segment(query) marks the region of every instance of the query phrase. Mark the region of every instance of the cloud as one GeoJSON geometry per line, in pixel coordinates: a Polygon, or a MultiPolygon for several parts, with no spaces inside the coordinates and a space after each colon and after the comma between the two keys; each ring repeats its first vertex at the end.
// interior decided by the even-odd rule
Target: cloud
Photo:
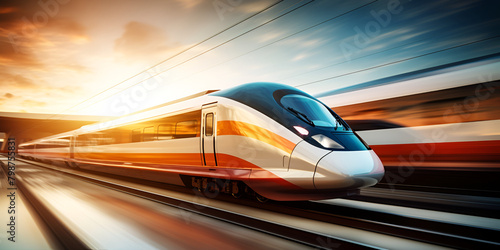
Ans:
{"type": "Polygon", "coordinates": [[[62,86],[55,84],[49,84],[45,81],[36,77],[28,77],[23,75],[17,74],[11,74],[3,72],[0,72],[0,87],[3,89],[8,89],[8,93],[3,94],[0,97],[6,100],[9,99],[16,100],[20,97],[32,96],[37,95],[41,98],[54,98],[63,99],[69,96],[73,96],[82,92],[82,87],[75,85],[66,85],[62,86]],[[15,95],[11,93],[18,93],[15,95]],[[33,79],[37,79],[36,81],[33,79]]]}
{"type": "Polygon", "coordinates": [[[307,57],[308,57],[308,55],[304,53],[300,53],[302,54],[299,54],[292,58],[293,63],[294,62],[299,61],[307,57]]]}
{"type": "Polygon", "coordinates": [[[66,86],[55,88],[50,89],[50,91],[54,93],[58,93],[59,96],[64,96],[68,94],[74,94],[81,93],[83,90],[81,86],[73,85],[66,85],[66,86]]]}
{"type": "Polygon", "coordinates": [[[18,11],[18,8],[10,6],[6,7],[0,7],[0,14],[7,14],[12,13],[18,11]]]}
{"type": "Polygon", "coordinates": [[[45,35],[58,36],[65,37],[70,42],[78,44],[84,43],[89,41],[90,39],[87,33],[87,29],[81,24],[73,20],[66,18],[56,19],[52,20],[48,23],[45,35]]]}
{"type": "Polygon", "coordinates": [[[204,0],[176,0],[176,2],[185,8],[187,8],[189,9],[197,6],[204,2],[202,1],[204,0]]]}
{"type": "Polygon", "coordinates": [[[269,41],[277,39],[280,37],[284,36],[285,32],[281,31],[277,31],[273,30],[274,31],[268,32],[267,33],[257,36],[256,38],[260,43],[264,43],[269,41]]]}
{"type": "Polygon", "coordinates": [[[91,71],[88,67],[78,64],[62,64],[57,66],[60,68],[65,69],[79,73],[91,73],[91,71]]]}
{"type": "Polygon", "coordinates": [[[137,22],[130,22],[125,26],[125,30],[121,37],[115,40],[115,52],[119,55],[120,59],[124,59],[128,61],[137,60],[150,62],[153,60],[157,60],[177,46],[171,44],[165,31],[157,27],[148,24],[137,22]]]}
{"type": "Polygon", "coordinates": [[[49,49],[60,48],[68,44],[80,44],[89,40],[85,27],[74,20],[56,15],[52,16],[45,13],[39,5],[37,1],[11,1],[3,7],[0,7],[0,66],[11,66],[23,67],[37,70],[44,69],[44,65],[39,58],[45,58],[44,53],[50,53],[49,49]],[[41,18],[41,13],[45,15],[46,19],[41,18]]]}
{"type": "Polygon", "coordinates": [[[40,67],[41,65],[34,55],[30,43],[38,37],[33,31],[36,27],[28,26],[26,22],[33,13],[30,9],[29,4],[23,1],[9,1],[10,6],[5,6],[0,8],[0,65],[11,66],[40,67]]]}
{"type": "Polygon", "coordinates": [[[24,107],[31,108],[31,107],[35,107],[46,106],[47,104],[46,102],[31,100],[25,100],[20,104],[24,107]]]}
{"type": "Polygon", "coordinates": [[[14,87],[26,89],[30,89],[36,88],[40,87],[38,86],[30,79],[21,75],[11,75],[7,80],[13,88],[14,87]]]}
{"type": "Polygon", "coordinates": [[[12,37],[0,37],[1,41],[0,42],[0,66],[17,66],[33,68],[42,68],[42,64],[36,57],[30,48],[27,46],[26,41],[20,40],[16,36],[15,34],[12,34],[12,37]]]}
{"type": "Polygon", "coordinates": [[[243,1],[241,5],[236,7],[238,12],[239,11],[245,13],[252,13],[260,11],[266,8],[271,5],[273,4],[268,2],[270,1],[260,0],[256,0],[258,1],[243,1]]]}

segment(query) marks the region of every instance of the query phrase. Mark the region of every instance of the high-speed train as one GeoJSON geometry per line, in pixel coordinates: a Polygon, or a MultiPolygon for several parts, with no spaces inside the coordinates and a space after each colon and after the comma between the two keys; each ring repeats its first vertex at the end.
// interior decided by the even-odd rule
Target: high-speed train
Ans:
{"type": "Polygon", "coordinates": [[[220,91],[209,91],[109,121],[85,126],[79,129],[21,144],[19,148],[19,155],[36,159],[65,162],[68,166],[126,175],[199,189],[203,191],[222,192],[238,197],[245,193],[255,194],[259,200],[271,199],[280,201],[325,199],[344,196],[358,193],[360,188],[375,185],[384,176],[384,167],[376,154],[336,113],[312,96],[290,86],[273,83],[251,83],[220,91]]]}

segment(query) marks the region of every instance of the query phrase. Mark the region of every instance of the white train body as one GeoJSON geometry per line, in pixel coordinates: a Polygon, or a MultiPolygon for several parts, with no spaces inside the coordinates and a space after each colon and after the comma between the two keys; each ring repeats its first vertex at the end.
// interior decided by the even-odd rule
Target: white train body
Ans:
{"type": "Polygon", "coordinates": [[[384,168],[378,157],[349,127],[346,123],[331,110],[311,96],[289,86],[270,83],[253,83],[184,100],[123,117],[107,122],[85,126],[80,129],[22,144],[18,154],[33,158],[65,162],[71,166],[107,172],[203,189],[211,188],[209,183],[219,183],[216,188],[237,195],[246,185],[263,197],[275,200],[307,200],[333,198],[354,193],[361,188],[377,184],[384,174],[384,168]]]}

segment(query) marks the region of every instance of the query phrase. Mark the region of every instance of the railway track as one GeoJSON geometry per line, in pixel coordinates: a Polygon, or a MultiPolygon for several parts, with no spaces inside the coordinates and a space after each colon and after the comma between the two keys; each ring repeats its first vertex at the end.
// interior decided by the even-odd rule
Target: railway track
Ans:
{"type": "MultiPolygon", "coordinates": [[[[399,214],[394,214],[372,210],[365,208],[355,207],[308,201],[306,202],[278,202],[270,204],[255,204],[255,202],[250,202],[245,205],[259,207],[270,211],[286,213],[291,215],[329,223],[351,227],[408,239],[425,242],[436,245],[458,249],[498,249],[500,246],[500,239],[497,237],[500,231],[496,229],[478,227],[456,223],[426,219],[422,219],[399,214]]],[[[363,195],[357,197],[353,196],[352,200],[363,200],[363,195]]],[[[430,207],[425,207],[425,212],[430,207]]],[[[390,201],[382,203],[394,203],[390,201]]],[[[405,204],[402,200],[400,203],[405,204]]],[[[384,200],[382,198],[377,201],[384,200]]]]}
{"type": "Polygon", "coordinates": [[[473,249],[478,248],[482,249],[497,248],[500,246],[500,242],[497,236],[499,231],[450,223],[413,218],[405,216],[361,209],[333,205],[313,202],[300,202],[289,205],[294,208],[291,213],[333,223],[390,235],[429,243],[437,245],[459,249],[473,249]]]}
{"type": "MultiPolygon", "coordinates": [[[[272,212],[345,226],[396,237],[429,243],[434,245],[459,249],[483,248],[487,249],[500,247],[500,242],[492,236],[499,233],[494,230],[421,219],[369,210],[315,202],[272,202],[263,204],[247,199],[239,199],[238,203],[247,206],[272,212]]],[[[28,161],[24,162],[55,171],[61,172],[94,184],[129,194],[188,211],[256,230],[290,240],[308,246],[316,248],[355,248],[378,248],[375,246],[359,243],[322,233],[288,226],[281,223],[277,223],[197,203],[165,196],[160,194],[115,183],[85,176],[84,174],[72,173],[59,169],[49,167],[45,164],[35,163],[28,161]]],[[[236,201],[231,197],[221,195],[218,200],[236,201]]],[[[191,190],[183,188],[188,194],[191,190]]]]}
{"type": "MultiPolygon", "coordinates": [[[[272,235],[292,241],[304,246],[320,249],[327,249],[333,247],[341,249],[376,249],[376,247],[339,238],[332,236],[296,228],[289,227],[281,224],[263,220],[256,218],[197,203],[170,197],[148,191],[122,185],[78,174],[68,172],[49,167],[44,164],[36,163],[24,160],[17,160],[19,161],[49,170],[65,174],[93,184],[166,205],[172,207],[184,210],[188,212],[205,216],[272,235]]],[[[64,249],[89,249],[90,247],[86,245],[81,241],[45,206],[20,181],[18,186],[27,197],[29,201],[46,224],[50,226],[53,234],[61,244],[64,249]]]]}
{"type": "Polygon", "coordinates": [[[417,188],[413,189],[401,189],[379,188],[371,188],[361,191],[361,195],[352,196],[347,199],[352,200],[407,207],[452,213],[500,219],[500,198],[482,196],[462,195],[438,192],[429,192],[427,187],[424,192],[417,188]]]}
{"type": "MultiPolygon", "coordinates": [[[[25,186],[23,182],[18,179],[16,182],[16,188],[26,200],[28,204],[25,204],[30,207],[32,211],[35,211],[38,218],[43,221],[46,236],[50,239],[52,246],[59,249],[88,249],[88,248],[59,218],[52,213],[50,209],[46,206],[25,186]]],[[[7,173],[7,168],[5,164],[0,160],[0,164],[2,168],[2,174],[7,173]]]]}

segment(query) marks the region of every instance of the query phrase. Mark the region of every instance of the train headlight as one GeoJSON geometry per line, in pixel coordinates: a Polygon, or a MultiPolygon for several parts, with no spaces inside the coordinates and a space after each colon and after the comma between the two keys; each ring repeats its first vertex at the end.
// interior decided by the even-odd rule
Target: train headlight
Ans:
{"type": "Polygon", "coordinates": [[[306,129],[300,126],[293,126],[301,135],[305,135],[305,136],[309,134],[309,131],[306,129]]]}
{"type": "Polygon", "coordinates": [[[323,147],[331,149],[346,149],[342,145],[330,138],[321,134],[318,134],[311,137],[312,138],[322,145],[323,147]]]}

